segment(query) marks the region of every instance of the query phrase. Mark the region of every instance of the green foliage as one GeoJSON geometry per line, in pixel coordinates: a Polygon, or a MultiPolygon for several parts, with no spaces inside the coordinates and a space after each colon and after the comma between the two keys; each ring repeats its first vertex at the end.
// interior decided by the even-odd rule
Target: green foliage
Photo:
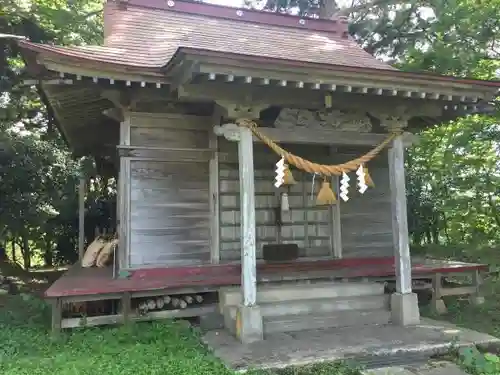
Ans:
{"type": "Polygon", "coordinates": [[[351,34],[363,45],[368,52],[389,58],[403,69],[414,71],[431,71],[446,74],[471,75],[471,69],[482,61],[498,58],[500,54],[497,43],[500,38],[500,28],[497,15],[500,4],[500,0],[444,0],[430,2],[426,0],[397,1],[391,0],[354,0],[349,2],[330,0],[247,0],[249,6],[262,5],[269,10],[279,12],[297,12],[301,14],[318,14],[321,7],[339,9],[340,14],[349,17],[351,34]]]}
{"type": "MultiPolygon", "coordinates": [[[[151,375],[236,375],[233,371],[227,369],[223,363],[214,357],[200,341],[198,332],[190,328],[182,322],[143,323],[104,329],[82,329],[63,334],[57,338],[51,338],[48,330],[49,310],[45,303],[33,297],[11,296],[0,311],[0,371],[1,375],[43,375],[47,374],[70,375],[92,375],[96,374],[117,375],[151,375]]],[[[358,371],[341,364],[326,363],[319,365],[293,368],[276,372],[272,371],[252,371],[251,375],[359,375],[358,371]]]]}
{"type": "Polygon", "coordinates": [[[480,375],[496,375],[500,373],[500,357],[494,354],[490,353],[482,353],[475,348],[464,348],[459,350],[459,361],[462,366],[467,369],[470,373],[480,375]]]}
{"type": "Polygon", "coordinates": [[[498,187],[500,176],[500,166],[497,162],[498,156],[499,129],[496,118],[476,115],[431,129],[421,134],[421,141],[418,146],[412,149],[408,157],[409,223],[415,244],[444,242],[456,244],[491,243],[497,240],[500,218],[497,207],[499,202],[498,187]]]}
{"type": "MultiPolygon", "coordinates": [[[[21,249],[25,266],[30,267],[32,255],[40,255],[49,266],[55,261],[74,261],[77,223],[77,193],[76,189],[80,168],[80,162],[72,158],[59,133],[55,131],[56,123],[52,113],[46,109],[36,88],[21,85],[23,64],[16,43],[8,38],[0,38],[0,246],[5,246],[6,241],[12,242],[21,249]]],[[[0,9],[0,33],[19,35],[36,42],[63,44],[98,44],[102,42],[102,0],[74,0],[70,1],[50,0],[29,0],[25,1],[3,0],[0,9]]]]}
{"type": "MultiPolygon", "coordinates": [[[[500,50],[497,45],[500,38],[500,26],[497,15],[500,8],[500,0],[447,0],[430,2],[426,0],[399,1],[389,0],[356,0],[347,3],[333,0],[266,0],[263,6],[269,10],[279,12],[307,14],[316,13],[326,3],[334,2],[333,8],[340,8],[340,13],[349,17],[351,34],[369,52],[385,58],[404,71],[425,71],[494,80],[500,70],[500,50]]],[[[498,189],[500,172],[498,162],[500,105],[495,113],[470,116],[457,121],[439,126],[422,132],[420,144],[409,152],[407,165],[408,181],[409,224],[413,241],[416,245],[427,244],[475,244],[490,245],[500,240],[500,220],[498,209],[500,194],[498,189]]],[[[249,6],[256,4],[250,1],[249,6]]]]}

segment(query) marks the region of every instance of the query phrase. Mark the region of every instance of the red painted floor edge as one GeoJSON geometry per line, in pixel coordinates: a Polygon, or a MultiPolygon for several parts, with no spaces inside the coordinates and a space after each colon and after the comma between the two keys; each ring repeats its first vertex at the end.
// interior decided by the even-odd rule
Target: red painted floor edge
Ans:
{"type": "MultiPolygon", "coordinates": [[[[203,286],[212,287],[231,285],[240,285],[240,264],[225,264],[194,267],[158,268],[133,271],[129,279],[112,279],[111,271],[100,269],[71,269],[53,284],[45,293],[46,298],[116,293],[178,288],[203,286]]],[[[339,277],[359,278],[364,277],[388,277],[395,276],[394,258],[372,258],[350,259],[303,262],[276,264],[258,264],[258,279],[282,274],[283,276],[310,271],[343,271],[339,277]]],[[[438,273],[445,274],[467,272],[478,270],[483,271],[488,269],[488,265],[441,261],[437,263],[427,264],[414,264],[411,272],[415,275],[438,273]]]]}

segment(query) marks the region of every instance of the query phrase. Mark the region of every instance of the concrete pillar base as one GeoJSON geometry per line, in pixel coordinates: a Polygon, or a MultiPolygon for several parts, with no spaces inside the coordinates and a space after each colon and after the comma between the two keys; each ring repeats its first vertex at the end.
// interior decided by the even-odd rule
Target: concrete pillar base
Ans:
{"type": "Polygon", "coordinates": [[[254,342],[263,340],[263,322],[260,307],[256,305],[250,307],[246,306],[240,305],[237,310],[236,321],[236,335],[239,340],[244,344],[249,344],[254,342]]]}
{"type": "Polygon", "coordinates": [[[439,299],[437,300],[430,303],[432,303],[432,307],[434,312],[439,315],[443,315],[447,313],[448,311],[445,303],[443,299],[439,299]]]}
{"type": "Polygon", "coordinates": [[[393,293],[391,296],[391,320],[393,324],[403,326],[419,324],[420,322],[420,316],[418,302],[418,297],[416,293],[409,293],[405,294],[397,293],[393,293]]]}

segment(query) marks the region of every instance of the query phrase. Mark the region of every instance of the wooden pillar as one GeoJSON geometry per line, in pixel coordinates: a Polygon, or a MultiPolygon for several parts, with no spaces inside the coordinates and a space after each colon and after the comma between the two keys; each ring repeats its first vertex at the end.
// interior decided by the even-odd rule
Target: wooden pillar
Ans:
{"type": "Polygon", "coordinates": [[[240,187],[240,204],[241,222],[240,226],[241,234],[241,243],[242,251],[241,256],[242,270],[241,281],[243,297],[243,306],[250,307],[256,305],[256,296],[257,292],[256,283],[256,239],[255,216],[255,199],[253,151],[253,140],[251,131],[246,128],[240,128],[240,139],[238,145],[239,173],[240,187]]]}
{"type": "MultiPolygon", "coordinates": [[[[342,258],[342,247],[341,224],[340,206],[339,187],[339,176],[332,176],[330,180],[331,186],[337,198],[337,203],[329,207],[330,227],[330,240],[331,254],[332,258],[338,259],[342,258]]],[[[330,145],[329,150],[329,156],[335,156],[336,148],[330,145]]]]}
{"type": "Polygon", "coordinates": [[[52,312],[52,320],[51,324],[52,332],[53,335],[57,335],[59,334],[61,330],[62,318],[62,302],[60,298],[55,298],[51,300],[52,312]]]}
{"type": "Polygon", "coordinates": [[[340,220],[340,209],[339,186],[339,176],[333,176],[331,180],[333,192],[334,191],[337,198],[337,203],[330,207],[331,241],[332,252],[333,258],[338,259],[342,259],[342,226],[340,220]]]}
{"type": "Polygon", "coordinates": [[[226,139],[238,142],[239,178],[240,182],[241,246],[241,283],[242,303],[237,310],[235,322],[237,337],[246,344],[262,340],[263,336],[262,316],[257,301],[256,262],[256,239],[255,216],[255,191],[253,155],[253,137],[251,131],[246,128],[240,128],[234,124],[228,124],[221,126],[217,126],[213,129],[217,135],[223,135],[226,139]]]}
{"type": "Polygon", "coordinates": [[[78,240],[79,260],[81,261],[83,258],[85,250],[85,206],[86,184],[86,180],[84,176],[80,177],[78,192],[79,200],[79,227],[78,240]]]}
{"type": "Polygon", "coordinates": [[[391,298],[392,321],[396,324],[403,325],[418,324],[420,319],[417,296],[412,291],[411,259],[410,255],[407,213],[406,189],[405,184],[404,150],[403,135],[398,135],[393,142],[392,147],[389,151],[389,168],[391,197],[392,219],[393,237],[395,261],[396,281],[396,291],[391,298]]]}
{"type": "MultiPolygon", "coordinates": [[[[210,187],[210,196],[211,200],[210,209],[210,223],[211,237],[210,258],[212,264],[218,264],[220,261],[220,208],[219,179],[220,175],[219,170],[218,137],[213,131],[209,135],[209,147],[213,150],[213,154],[209,162],[209,169],[210,179],[209,183],[210,187]]],[[[213,116],[213,122],[215,126],[219,126],[221,122],[221,114],[220,109],[216,107],[213,116]]]]}
{"type": "Polygon", "coordinates": [[[411,261],[409,247],[409,241],[407,215],[407,207],[404,162],[404,149],[402,136],[397,136],[393,142],[393,146],[389,151],[389,166],[390,176],[392,216],[393,240],[395,252],[396,284],[396,292],[404,294],[412,292],[411,261]]]}
{"type": "MultiPolygon", "coordinates": [[[[117,230],[119,242],[117,258],[115,265],[115,275],[120,276],[120,271],[129,268],[130,242],[129,244],[130,226],[130,174],[131,158],[120,154],[119,168],[117,186],[118,195],[117,198],[117,230]]],[[[124,119],[120,125],[120,145],[129,146],[131,137],[130,135],[131,121],[129,112],[123,114],[124,119]]]]}

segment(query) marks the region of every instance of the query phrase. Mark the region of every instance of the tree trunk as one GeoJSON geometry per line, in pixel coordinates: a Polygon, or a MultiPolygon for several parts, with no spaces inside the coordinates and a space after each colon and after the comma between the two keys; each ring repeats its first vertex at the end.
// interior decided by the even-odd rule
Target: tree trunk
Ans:
{"type": "Polygon", "coordinates": [[[24,268],[27,272],[31,267],[31,253],[29,245],[29,241],[28,237],[24,234],[22,238],[22,252],[23,258],[24,268]]]}
{"type": "Polygon", "coordinates": [[[11,255],[12,261],[13,263],[17,263],[16,250],[16,241],[15,237],[12,237],[11,244],[12,257],[11,255]]]}
{"type": "Polygon", "coordinates": [[[53,250],[52,241],[48,235],[46,235],[46,237],[44,253],[43,258],[44,256],[44,262],[46,267],[52,267],[53,265],[53,250]]]}

